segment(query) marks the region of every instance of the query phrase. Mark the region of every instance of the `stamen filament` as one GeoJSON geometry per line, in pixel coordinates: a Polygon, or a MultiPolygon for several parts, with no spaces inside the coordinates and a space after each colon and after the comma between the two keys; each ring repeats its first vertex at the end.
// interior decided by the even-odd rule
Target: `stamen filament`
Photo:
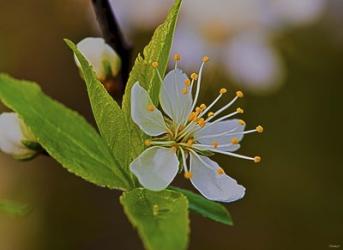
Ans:
{"type": "Polygon", "coordinates": [[[194,100],[192,106],[191,110],[194,110],[195,107],[199,96],[200,90],[201,81],[202,77],[202,74],[205,63],[205,61],[203,61],[201,65],[199,70],[199,74],[197,82],[197,86],[194,100]]]}
{"type": "Polygon", "coordinates": [[[200,118],[208,112],[220,99],[223,95],[224,94],[219,94],[217,98],[201,113],[200,112],[199,118],[200,118]]]}
{"type": "Polygon", "coordinates": [[[238,128],[235,128],[235,129],[228,131],[223,132],[221,133],[209,135],[207,135],[201,136],[196,138],[199,139],[207,139],[217,137],[224,136],[239,135],[243,135],[258,132],[256,133],[260,133],[256,130],[257,129],[244,131],[236,132],[232,132],[238,128]]]}
{"type": "MultiPolygon", "coordinates": [[[[255,157],[251,157],[238,154],[230,152],[225,152],[227,151],[218,150],[213,148],[209,148],[206,150],[210,150],[209,151],[217,153],[226,155],[238,158],[254,161],[255,163],[256,159],[255,157]]],[[[199,150],[201,150],[194,144],[193,146],[194,148],[198,148],[199,150]]]]}
{"type": "Polygon", "coordinates": [[[223,107],[214,113],[214,115],[208,118],[207,121],[209,121],[224,111],[228,108],[232,106],[236,101],[239,97],[237,95],[233,100],[223,107]]]}

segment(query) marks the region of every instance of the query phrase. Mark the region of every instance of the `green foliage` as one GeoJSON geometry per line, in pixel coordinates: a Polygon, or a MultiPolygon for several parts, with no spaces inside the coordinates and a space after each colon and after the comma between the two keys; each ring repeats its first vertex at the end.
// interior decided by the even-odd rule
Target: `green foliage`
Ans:
{"type": "Polygon", "coordinates": [[[128,141],[129,136],[129,132],[125,123],[124,114],[120,107],[107,92],[102,83],[98,81],[96,76],[91,66],[86,59],[77,48],[75,44],[69,40],[65,39],[65,41],[69,47],[73,50],[81,65],[81,69],[86,85],[92,109],[97,125],[102,136],[112,151],[113,155],[119,162],[121,167],[126,168],[126,173],[130,172],[127,170],[130,160],[130,153],[128,141]]]}
{"type": "Polygon", "coordinates": [[[0,200],[0,212],[6,214],[16,216],[24,216],[28,214],[31,210],[31,208],[26,204],[20,203],[15,201],[5,200],[0,200]]]}
{"type": "Polygon", "coordinates": [[[126,214],[131,222],[138,230],[146,249],[151,250],[179,250],[186,249],[188,240],[189,229],[188,206],[188,200],[180,193],[169,190],[165,190],[160,192],[155,192],[140,188],[127,192],[126,192],[119,198],[126,214]]]}
{"type": "Polygon", "coordinates": [[[233,225],[233,222],[229,212],[227,210],[224,206],[216,202],[208,200],[200,195],[194,193],[190,191],[179,188],[174,187],[170,189],[180,192],[186,196],[189,202],[189,209],[205,217],[218,222],[228,225],[233,225]]]}
{"type": "Polygon", "coordinates": [[[125,177],[103,141],[96,131],[86,121],[83,117],[50,98],[43,93],[38,85],[32,82],[18,80],[4,74],[0,74],[0,100],[11,109],[18,113],[25,123],[31,130],[43,148],[69,171],[83,178],[88,181],[101,186],[126,190],[129,185],[125,177]]]}
{"type": "Polygon", "coordinates": [[[169,55],[178,16],[182,0],[176,0],[174,5],[171,9],[165,21],[156,29],[150,43],[145,48],[143,52],[143,56],[139,54],[132,69],[126,88],[122,108],[126,115],[126,121],[130,131],[130,144],[132,147],[132,158],[134,158],[143,151],[144,147],[143,140],[144,142],[143,134],[131,120],[130,107],[131,103],[130,101],[131,89],[135,82],[139,82],[149,93],[153,101],[157,106],[158,102],[158,98],[160,87],[160,81],[155,69],[152,68],[151,63],[155,61],[159,63],[158,69],[162,77],[165,73],[169,59],[169,55]]]}

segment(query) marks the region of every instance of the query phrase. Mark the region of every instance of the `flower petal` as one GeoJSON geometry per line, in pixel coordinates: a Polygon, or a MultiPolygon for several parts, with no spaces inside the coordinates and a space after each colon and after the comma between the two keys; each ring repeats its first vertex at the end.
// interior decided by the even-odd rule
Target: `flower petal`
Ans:
{"type": "Polygon", "coordinates": [[[12,155],[13,157],[22,159],[29,158],[35,154],[36,152],[27,148],[22,142],[23,140],[27,140],[30,138],[25,137],[21,128],[19,116],[15,113],[2,113],[0,116],[0,151],[12,155]]]}
{"type": "MultiPolygon", "coordinates": [[[[239,133],[244,131],[245,125],[238,119],[231,119],[233,120],[228,120],[215,123],[215,124],[211,125],[211,123],[206,124],[204,128],[196,132],[194,135],[195,140],[196,140],[202,144],[210,145],[214,143],[218,143],[220,147],[220,145],[227,144],[231,144],[233,138],[236,138],[238,142],[242,140],[244,136],[243,134],[227,135],[222,134],[226,132],[231,133],[239,133]]],[[[239,149],[239,145],[231,145],[226,147],[222,147],[220,150],[233,152],[239,149]]]]}
{"type": "Polygon", "coordinates": [[[154,106],[152,101],[148,93],[144,88],[140,86],[138,82],[132,87],[131,94],[131,112],[132,120],[147,134],[151,136],[157,136],[167,132],[167,130],[162,113],[154,106]]]}
{"type": "Polygon", "coordinates": [[[238,182],[224,173],[218,175],[217,171],[222,169],[218,165],[218,164],[207,157],[201,156],[191,152],[190,157],[190,166],[192,174],[191,182],[198,191],[205,197],[210,200],[225,202],[232,202],[242,198],[245,193],[245,188],[237,183],[238,182]]]}
{"type": "Polygon", "coordinates": [[[183,73],[180,69],[176,69],[171,71],[167,74],[161,87],[160,95],[159,97],[161,106],[166,114],[177,124],[181,124],[186,121],[191,111],[193,98],[192,97],[192,90],[190,85],[186,90],[186,86],[184,82],[188,79],[187,75],[183,73]],[[183,91],[188,90],[185,92],[183,91]]]}
{"type": "Polygon", "coordinates": [[[175,152],[171,148],[156,147],[152,147],[147,149],[136,159],[130,164],[130,169],[135,175],[138,179],[142,186],[150,190],[157,191],[165,189],[172,181],[175,177],[178,171],[179,162],[175,152]]]}

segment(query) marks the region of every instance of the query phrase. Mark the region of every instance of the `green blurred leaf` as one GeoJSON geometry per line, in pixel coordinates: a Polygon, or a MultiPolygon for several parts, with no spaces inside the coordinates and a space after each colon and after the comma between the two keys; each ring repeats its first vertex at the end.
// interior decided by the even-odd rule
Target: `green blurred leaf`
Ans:
{"type": "Polygon", "coordinates": [[[26,204],[24,204],[19,202],[7,200],[0,200],[0,212],[5,214],[17,216],[24,216],[28,214],[31,210],[31,208],[26,204]]]}
{"type": "Polygon", "coordinates": [[[106,145],[94,128],[90,126],[84,118],[77,113],[69,109],[45,95],[37,84],[28,81],[18,80],[4,74],[0,74],[0,100],[11,109],[18,113],[37,138],[38,141],[46,151],[69,171],[97,185],[126,190],[129,185],[126,179],[109,151],[106,145]]]}
{"type": "Polygon", "coordinates": [[[118,161],[127,174],[129,173],[128,166],[130,162],[129,137],[129,131],[125,122],[124,114],[120,107],[109,94],[100,81],[98,81],[92,67],[87,60],[77,48],[75,44],[69,40],[65,39],[65,41],[75,54],[81,64],[81,68],[87,88],[88,93],[91,105],[96,122],[99,129],[100,133],[112,151],[113,155],[118,161]]]}
{"type": "Polygon", "coordinates": [[[181,193],[169,190],[165,190],[160,192],[155,192],[140,188],[127,192],[126,192],[120,197],[120,201],[124,208],[126,214],[131,222],[138,230],[146,249],[151,250],[179,250],[186,249],[188,241],[189,232],[188,201],[181,193]]]}
{"type": "Polygon", "coordinates": [[[171,46],[178,16],[182,0],[176,0],[167,17],[163,24],[162,24],[156,29],[150,43],[144,48],[143,55],[139,54],[132,69],[125,91],[122,108],[126,115],[126,121],[130,131],[130,138],[132,149],[132,158],[134,158],[144,150],[144,140],[142,132],[138,128],[131,120],[130,107],[131,103],[130,101],[131,89],[135,82],[139,82],[149,93],[154,103],[157,105],[160,87],[160,81],[154,69],[152,68],[151,63],[157,61],[159,64],[158,70],[163,77],[167,68],[171,46]]]}
{"type": "Polygon", "coordinates": [[[216,202],[208,200],[200,195],[194,193],[188,190],[186,190],[179,188],[172,187],[171,189],[180,192],[186,196],[189,202],[189,209],[205,217],[215,221],[218,222],[228,225],[233,225],[233,221],[230,214],[224,206],[216,202]]]}

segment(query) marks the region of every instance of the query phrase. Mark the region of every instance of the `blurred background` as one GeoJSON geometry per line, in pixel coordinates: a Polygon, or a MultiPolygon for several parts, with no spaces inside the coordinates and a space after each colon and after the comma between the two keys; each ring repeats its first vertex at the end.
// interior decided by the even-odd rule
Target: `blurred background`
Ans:
{"type": "MultiPolygon", "coordinates": [[[[247,193],[244,199],[227,206],[234,218],[235,226],[228,227],[192,214],[190,249],[259,249],[263,250],[282,249],[326,249],[343,247],[343,170],[341,160],[343,85],[343,0],[212,0],[184,0],[182,11],[176,34],[173,51],[182,54],[181,66],[190,73],[197,70],[202,56],[206,54],[212,58],[205,72],[203,100],[213,99],[219,87],[225,87],[233,91],[241,88],[247,95],[239,104],[247,111],[242,117],[252,129],[260,123],[265,127],[265,134],[247,136],[243,142],[240,153],[251,155],[263,155],[263,163],[258,166],[242,160],[225,157],[217,159],[227,172],[247,188],[247,193]]],[[[30,162],[18,162],[4,154],[0,154],[0,199],[9,199],[29,204],[32,209],[30,213],[23,217],[0,214],[0,250],[45,250],[142,249],[142,245],[135,231],[126,219],[118,202],[119,193],[94,186],[71,174],[50,158],[41,156],[30,162]]],[[[62,39],[66,37],[76,42],[88,36],[102,36],[90,1],[78,0],[13,0],[0,2],[0,71],[38,82],[47,94],[79,112],[94,124],[84,84],[80,78],[71,53],[66,47],[62,39]]],[[[134,58],[149,40],[153,30],[164,18],[173,0],[110,0],[127,39],[134,47],[134,58]]],[[[176,184],[192,189],[188,182],[180,177],[176,184]]],[[[0,106],[0,111],[6,111],[5,107],[0,106]]]]}

